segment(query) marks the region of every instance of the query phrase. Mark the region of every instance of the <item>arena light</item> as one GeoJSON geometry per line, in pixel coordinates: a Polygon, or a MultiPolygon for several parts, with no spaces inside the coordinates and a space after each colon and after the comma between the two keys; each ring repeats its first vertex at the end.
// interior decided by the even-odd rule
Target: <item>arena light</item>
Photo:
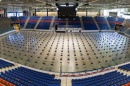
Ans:
{"type": "Polygon", "coordinates": [[[59,5],[65,7],[67,5],[59,5]]]}
{"type": "Polygon", "coordinates": [[[73,5],[68,5],[71,6],[75,6],[73,5]]]}

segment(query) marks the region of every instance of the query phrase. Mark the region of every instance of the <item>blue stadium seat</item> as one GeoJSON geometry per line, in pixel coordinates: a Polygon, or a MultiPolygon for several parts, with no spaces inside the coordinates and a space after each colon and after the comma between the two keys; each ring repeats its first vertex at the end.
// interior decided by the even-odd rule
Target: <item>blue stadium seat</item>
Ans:
{"type": "Polygon", "coordinates": [[[130,64],[125,64],[127,65],[119,66],[118,68],[123,70],[130,71],[130,64]]]}
{"type": "Polygon", "coordinates": [[[21,16],[20,18],[19,16],[20,27],[23,28],[26,21],[28,17],[26,16],[21,16]]]}
{"type": "Polygon", "coordinates": [[[46,16],[42,17],[42,18],[37,27],[37,29],[43,29],[48,30],[50,28],[50,24],[52,20],[52,16],[46,16]]]}
{"type": "Polygon", "coordinates": [[[26,28],[33,29],[34,29],[34,28],[38,21],[40,17],[38,16],[31,16],[27,24],[26,28]]]}
{"type": "Polygon", "coordinates": [[[108,22],[111,28],[111,30],[114,30],[115,26],[116,17],[107,17],[108,22]]]}
{"type": "Polygon", "coordinates": [[[80,19],[78,16],[72,19],[70,19],[72,18],[68,19],[68,28],[81,28],[81,24],[80,19]]]}
{"type": "Polygon", "coordinates": [[[86,30],[98,30],[98,29],[92,17],[82,17],[82,19],[85,31],[86,30]]]}
{"type": "Polygon", "coordinates": [[[19,68],[8,71],[4,72],[6,73],[2,73],[1,72],[0,77],[16,85],[17,86],[60,86],[60,82],[62,81],[54,79],[54,75],[50,75],[45,73],[43,73],[29,69],[23,67],[19,67],[19,68]]]}
{"type": "Polygon", "coordinates": [[[11,17],[12,22],[16,22],[15,23],[19,22],[19,18],[15,16],[13,17],[11,17]]]}
{"type": "Polygon", "coordinates": [[[59,24],[58,25],[59,28],[63,28],[66,27],[66,22],[65,18],[60,18],[60,19],[56,16],[54,20],[53,26],[53,28],[55,24],[59,24]]]}
{"type": "Polygon", "coordinates": [[[73,79],[72,82],[72,86],[120,86],[124,85],[124,84],[129,82],[130,80],[130,76],[127,76],[115,71],[113,72],[107,73],[103,75],[99,75],[87,78],[83,79],[73,79]]]}
{"type": "Polygon", "coordinates": [[[100,30],[109,30],[107,23],[104,17],[94,17],[96,21],[100,28],[100,30]]]}
{"type": "Polygon", "coordinates": [[[0,69],[7,67],[10,67],[15,65],[13,64],[8,62],[0,59],[0,69]]]}

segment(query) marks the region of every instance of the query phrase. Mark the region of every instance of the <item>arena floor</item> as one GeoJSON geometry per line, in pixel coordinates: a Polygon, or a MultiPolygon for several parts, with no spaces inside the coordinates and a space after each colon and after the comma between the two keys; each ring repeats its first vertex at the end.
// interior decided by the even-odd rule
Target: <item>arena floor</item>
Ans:
{"type": "Polygon", "coordinates": [[[28,66],[38,69],[47,71],[60,72],[76,72],[85,71],[102,68],[112,66],[126,62],[130,61],[130,39],[126,37],[116,33],[111,32],[107,32],[83,33],[57,33],[53,32],[27,31],[22,31],[20,32],[12,33],[8,35],[1,37],[0,38],[0,57],[28,66]]]}

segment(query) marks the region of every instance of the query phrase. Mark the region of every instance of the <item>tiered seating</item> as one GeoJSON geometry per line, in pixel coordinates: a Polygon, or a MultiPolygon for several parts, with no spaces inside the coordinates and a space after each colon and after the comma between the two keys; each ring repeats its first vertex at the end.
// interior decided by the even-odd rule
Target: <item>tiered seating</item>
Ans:
{"type": "Polygon", "coordinates": [[[37,29],[47,29],[47,31],[50,27],[50,24],[52,20],[52,16],[46,16],[42,17],[42,18],[39,23],[37,27],[37,29]]]}
{"type": "Polygon", "coordinates": [[[82,19],[85,31],[86,30],[98,30],[98,29],[92,17],[82,17],[82,19]]]}
{"type": "Polygon", "coordinates": [[[130,81],[129,83],[122,85],[125,86],[130,86],[130,81]]]}
{"type": "Polygon", "coordinates": [[[127,65],[120,66],[117,68],[122,69],[128,71],[130,71],[130,64],[125,64],[127,65]]]}
{"type": "Polygon", "coordinates": [[[15,86],[15,85],[1,78],[0,79],[0,86],[15,86]]]}
{"type": "Polygon", "coordinates": [[[115,71],[113,72],[107,73],[103,75],[94,76],[89,78],[81,79],[76,79],[74,80],[73,78],[72,82],[72,86],[120,86],[124,85],[124,84],[129,82],[130,80],[130,76],[127,76],[115,71]]]}
{"type": "Polygon", "coordinates": [[[65,18],[60,18],[60,19],[56,16],[54,20],[53,26],[53,28],[55,24],[58,24],[58,27],[61,28],[65,28],[66,26],[66,22],[65,18]]]}
{"type": "Polygon", "coordinates": [[[109,30],[107,23],[104,17],[94,17],[96,21],[100,28],[100,30],[109,30]]]}
{"type": "Polygon", "coordinates": [[[20,27],[23,28],[26,21],[28,17],[26,16],[21,16],[23,17],[19,17],[20,27]]]}
{"type": "Polygon", "coordinates": [[[115,22],[116,18],[114,17],[107,17],[108,22],[111,28],[111,30],[114,30],[115,26],[115,22]]]}
{"type": "Polygon", "coordinates": [[[68,21],[68,28],[81,28],[80,18],[77,16],[77,17],[73,19],[69,18],[68,21]]]}
{"type": "Polygon", "coordinates": [[[0,59],[0,69],[7,67],[14,66],[14,64],[10,63],[0,59]]]}
{"type": "Polygon", "coordinates": [[[19,21],[18,17],[14,17],[16,16],[12,17],[11,18],[12,22],[19,23],[19,21]]]}
{"type": "Polygon", "coordinates": [[[124,18],[117,18],[115,21],[116,24],[122,24],[124,22],[124,18]]]}
{"type": "Polygon", "coordinates": [[[38,16],[31,16],[27,24],[26,28],[33,29],[34,29],[34,28],[38,21],[40,17],[38,16]]]}
{"type": "Polygon", "coordinates": [[[6,73],[2,73],[1,72],[0,77],[16,85],[17,86],[60,86],[60,80],[58,80],[54,79],[54,75],[51,75],[39,72],[29,69],[23,67],[19,67],[19,68],[12,70],[4,72],[6,73]]]}
{"type": "Polygon", "coordinates": [[[6,18],[5,16],[5,18],[3,17],[1,18],[0,19],[0,34],[4,33],[8,31],[13,30],[13,26],[12,28],[11,23],[12,22],[10,18],[6,18]]]}

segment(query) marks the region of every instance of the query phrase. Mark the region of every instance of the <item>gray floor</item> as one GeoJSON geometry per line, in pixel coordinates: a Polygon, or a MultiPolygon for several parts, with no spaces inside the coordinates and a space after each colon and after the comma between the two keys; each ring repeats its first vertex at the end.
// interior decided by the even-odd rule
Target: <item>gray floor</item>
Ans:
{"type": "Polygon", "coordinates": [[[75,72],[84,71],[102,68],[111,66],[119,64],[130,61],[130,41],[127,37],[120,35],[116,33],[109,32],[91,33],[64,33],[46,32],[22,31],[18,33],[13,33],[9,35],[0,38],[0,57],[19,63],[25,65],[39,69],[47,71],[60,72],[75,72]]]}

